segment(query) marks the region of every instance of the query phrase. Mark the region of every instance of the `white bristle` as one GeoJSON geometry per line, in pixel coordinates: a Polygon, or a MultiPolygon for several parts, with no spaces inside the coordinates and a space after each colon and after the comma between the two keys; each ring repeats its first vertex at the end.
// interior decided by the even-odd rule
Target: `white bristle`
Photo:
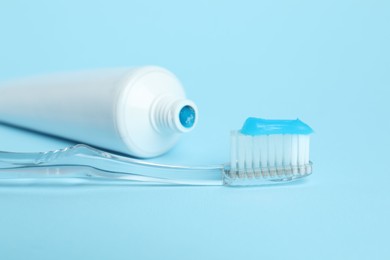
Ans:
{"type": "Polygon", "coordinates": [[[245,158],[246,154],[245,149],[245,135],[239,134],[237,140],[237,169],[238,171],[242,171],[245,170],[245,158]]]}
{"type": "Polygon", "coordinates": [[[260,147],[261,147],[259,136],[253,136],[252,139],[253,146],[252,150],[253,158],[252,156],[253,164],[253,168],[256,169],[260,169],[261,167],[261,151],[260,147]]]}
{"type": "Polygon", "coordinates": [[[307,146],[305,159],[305,163],[308,164],[310,163],[310,136],[307,136],[307,144],[306,144],[307,146]]]}
{"type": "Polygon", "coordinates": [[[268,153],[267,157],[268,167],[273,167],[275,166],[276,150],[276,143],[275,141],[276,135],[267,135],[267,141],[268,153]]]}
{"type": "Polygon", "coordinates": [[[303,168],[310,163],[309,158],[309,151],[310,135],[293,135],[289,134],[261,135],[255,136],[245,135],[236,131],[231,134],[231,172],[237,173],[239,178],[242,177],[250,178],[254,176],[257,177],[267,177],[267,169],[270,171],[271,177],[285,173],[286,176],[294,170],[287,170],[290,169],[303,168]]]}
{"type": "Polygon", "coordinates": [[[273,135],[274,139],[275,147],[275,167],[278,167],[283,166],[284,149],[283,142],[283,135],[279,134],[275,135],[273,135]]]}
{"type": "Polygon", "coordinates": [[[230,159],[231,157],[230,163],[230,167],[231,171],[236,171],[237,169],[237,139],[238,135],[237,131],[232,131],[231,134],[230,139],[231,137],[230,159]]]}
{"type": "Polygon", "coordinates": [[[292,135],[292,141],[291,158],[291,165],[294,166],[298,165],[298,135],[292,135]]]}
{"type": "Polygon", "coordinates": [[[305,142],[305,147],[304,160],[304,164],[308,164],[310,160],[309,159],[310,142],[310,137],[307,135],[304,136],[305,142]]]}
{"type": "Polygon", "coordinates": [[[284,135],[283,136],[283,165],[291,165],[292,146],[292,135],[288,134],[284,135]]]}
{"type": "Polygon", "coordinates": [[[304,159],[306,147],[305,142],[306,144],[304,136],[300,135],[298,137],[298,165],[304,165],[304,159]]]}
{"type": "Polygon", "coordinates": [[[244,139],[245,145],[245,171],[248,176],[249,177],[253,177],[254,172],[253,169],[253,147],[252,136],[246,135],[244,139]]]}
{"type": "Polygon", "coordinates": [[[257,136],[259,142],[260,156],[261,168],[265,168],[268,167],[268,139],[266,135],[259,135],[261,136],[257,136]]]}

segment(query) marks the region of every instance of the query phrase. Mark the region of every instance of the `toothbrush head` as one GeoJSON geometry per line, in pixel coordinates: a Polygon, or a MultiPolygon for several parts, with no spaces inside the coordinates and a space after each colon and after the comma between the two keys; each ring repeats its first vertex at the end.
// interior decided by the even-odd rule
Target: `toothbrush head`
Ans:
{"type": "Polygon", "coordinates": [[[314,133],[310,127],[298,119],[294,120],[269,120],[257,118],[248,118],[240,131],[231,131],[231,154],[230,165],[225,168],[223,179],[225,185],[254,185],[289,181],[307,176],[312,173],[312,164],[309,159],[310,134],[314,133]]]}

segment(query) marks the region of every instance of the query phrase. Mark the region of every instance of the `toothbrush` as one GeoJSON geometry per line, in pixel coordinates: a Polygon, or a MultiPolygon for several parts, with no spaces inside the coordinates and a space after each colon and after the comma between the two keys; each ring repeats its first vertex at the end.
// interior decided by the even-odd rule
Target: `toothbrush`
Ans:
{"type": "Polygon", "coordinates": [[[231,140],[230,163],[226,164],[206,166],[187,166],[163,165],[113,154],[82,144],[77,145],[58,150],[38,153],[24,153],[0,152],[0,180],[27,180],[37,182],[48,179],[72,179],[99,182],[112,182],[130,184],[207,185],[245,186],[282,183],[306,177],[312,173],[312,164],[309,159],[309,151],[310,135],[313,131],[309,126],[299,120],[269,120],[257,118],[248,118],[240,131],[231,131],[231,140]]]}

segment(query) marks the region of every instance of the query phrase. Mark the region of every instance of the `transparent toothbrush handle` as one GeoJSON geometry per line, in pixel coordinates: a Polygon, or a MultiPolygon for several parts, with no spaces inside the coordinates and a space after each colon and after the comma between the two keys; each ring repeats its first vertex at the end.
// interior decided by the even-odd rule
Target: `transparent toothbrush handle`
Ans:
{"type": "Polygon", "coordinates": [[[0,179],[6,179],[10,180],[21,179],[32,179],[36,180],[49,179],[75,179],[97,181],[125,181],[126,183],[153,184],[186,185],[222,185],[222,178],[224,170],[223,165],[200,167],[194,167],[167,165],[158,164],[108,153],[86,145],[80,144],[59,150],[37,153],[22,153],[4,152],[0,151],[0,179]]]}

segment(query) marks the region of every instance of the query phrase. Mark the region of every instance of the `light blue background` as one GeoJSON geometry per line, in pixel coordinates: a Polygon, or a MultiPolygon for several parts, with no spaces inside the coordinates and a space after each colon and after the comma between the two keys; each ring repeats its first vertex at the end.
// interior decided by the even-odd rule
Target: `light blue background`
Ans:
{"type": "MultiPolygon", "coordinates": [[[[315,173],[303,182],[283,186],[248,188],[202,187],[23,187],[0,185],[0,259],[352,259],[390,259],[390,205],[389,135],[390,39],[390,6],[388,1],[116,1],[20,1],[3,1],[0,5],[0,80],[39,73],[86,68],[153,64],[167,67],[181,79],[189,96],[197,102],[201,112],[198,128],[186,136],[172,152],[153,161],[183,164],[219,163],[229,161],[229,130],[240,128],[247,116],[271,118],[300,118],[314,128],[311,157],[315,173]]],[[[0,150],[25,151],[41,151],[63,147],[71,143],[0,125],[0,150]]]]}

